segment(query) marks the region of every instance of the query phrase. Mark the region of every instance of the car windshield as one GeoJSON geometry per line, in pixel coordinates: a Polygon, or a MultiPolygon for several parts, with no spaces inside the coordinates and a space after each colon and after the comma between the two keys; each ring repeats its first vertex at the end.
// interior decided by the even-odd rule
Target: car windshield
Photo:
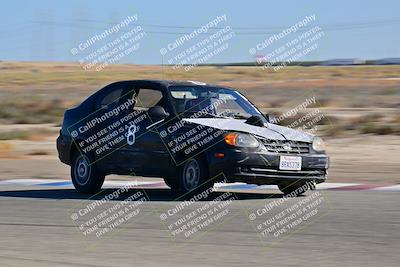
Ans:
{"type": "Polygon", "coordinates": [[[173,104],[177,112],[185,117],[197,114],[197,117],[231,117],[241,119],[246,119],[254,115],[261,116],[262,115],[255,106],[250,103],[245,97],[238,92],[230,89],[213,87],[193,86],[171,86],[169,89],[173,99],[173,104]]]}

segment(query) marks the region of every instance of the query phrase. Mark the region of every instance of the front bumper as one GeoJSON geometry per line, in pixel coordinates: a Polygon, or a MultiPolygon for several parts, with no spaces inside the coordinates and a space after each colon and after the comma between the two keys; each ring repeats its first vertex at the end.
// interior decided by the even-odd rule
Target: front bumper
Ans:
{"type": "Polygon", "coordinates": [[[287,154],[276,154],[256,152],[249,152],[238,150],[234,150],[232,151],[224,151],[225,155],[225,158],[219,161],[213,161],[211,173],[218,175],[218,172],[223,172],[226,179],[230,182],[243,182],[253,184],[276,184],[284,182],[293,182],[300,179],[304,180],[313,181],[320,184],[326,180],[329,166],[329,157],[325,154],[309,153],[311,154],[292,154],[289,156],[298,156],[302,158],[302,169],[298,171],[279,170],[280,156],[283,155],[289,155],[287,154]]]}

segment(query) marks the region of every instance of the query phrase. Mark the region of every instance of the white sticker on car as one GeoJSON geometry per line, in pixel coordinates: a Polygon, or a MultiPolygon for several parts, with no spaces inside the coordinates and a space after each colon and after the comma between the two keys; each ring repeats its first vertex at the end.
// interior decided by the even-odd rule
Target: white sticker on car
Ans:
{"type": "Polygon", "coordinates": [[[133,145],[135,143],[136,137],[135,139],[135,134],[137,131],[137,126],[133,124],[128,128],[127,138],[127,142],[129,145],[133,145]]]}

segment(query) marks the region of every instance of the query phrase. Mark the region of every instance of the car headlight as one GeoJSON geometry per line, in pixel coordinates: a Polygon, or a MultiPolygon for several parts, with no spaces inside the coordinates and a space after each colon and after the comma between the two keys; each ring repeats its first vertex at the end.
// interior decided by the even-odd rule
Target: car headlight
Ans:
{"type": "Polygon", "coordinates": [[[324,141],[320,138],[319,137],[315,137],[313,140],[312,146],[313,150],[320,152],[325,151],[326,148],[325,145],[324,141]]]}
{"type": "Polygon", "coordinates": [[[252,135],[240,133],[227,133],[224,138],[225,142],[229,145],[240,147],[244,147],[255,148],[259,146],[259,143],[256,138],[255,139],[252,135]]]}

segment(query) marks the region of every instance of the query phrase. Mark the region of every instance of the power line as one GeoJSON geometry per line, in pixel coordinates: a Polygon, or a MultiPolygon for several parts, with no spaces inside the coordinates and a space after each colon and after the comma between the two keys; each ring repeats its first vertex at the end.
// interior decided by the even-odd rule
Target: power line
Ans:
{"type": "MultiPolygon", "coordinates": [[[[400,19],[392,19],[390,20],[385,20],[370,22],[362,22],[342,24],[328,25],[320,25],[321,29],[325,31],[339,31],[371,28],[375,27],[390,26],[400,24],[400,19]]],[[[231,27],[235,32],[236,35],[263,35],[276,34],[290,27],[231,27]],[[241,29],[274,29],[276,30],[262,31],[244,31],[241,29]]],[[[174,29],[178,28],[187,29],[197,29],[201,27],[185,26],[178,26],[150,24],[133,24],[136,26],[140,26],[144,28],[151,28],[174,29]]],[[[180,31],[162,31],[155,29],[157,30],[145,30],[147,34],[164,35],[182,35],[189,34],[192,32],[180,31]]],[[[74,27],[82,27],[81,25],[75,25],[72,23],[63,23],[51,21],[33,21],[33,23],[39,24],[43,24],[59,26],[74,27]]],[[[210,32],[202,33],[200,34],[207,35],[214,34],[213,30],[225,29],[222,27],[213,27],[209,28],[210,32]]],[[[84,25],[83,27],[100,30],[104,30],[104,28],[89,26],[84,25]]],[[[308,30],[312,27],[304,27],[297,31],[299,32],[303,32],[308,30]]],[[[99,21],[96,23],[105,23],[99,21]]],[[[106,23],[110,25],[111,22],[106,23]]]]}
{"type": "MultiPolygon", "coordinates": [[[[320,27],[327,28],[333,27],[352,26],[360,26],[382,25],[390,23],[396,24],[400,22],[400,18],[393,18],[395,19],[390,19],[370,21],[358,22],[352,23],[332,24],[324,25],[320,25],[320,27]]],[[[194,30],[199,28],[202,26],[183,26],[171,25],[149,24],[136,24],[136,25],[144,27],[166,28],[169,29],[192,29],[194,30]]],[[[232,29],[237,30],[285,30],[291,26],[269,27],[264,26],[256,27],[250,27],[232,26],[232,29]]],[[[107,22],[99,20],[79,19],[75,22],[91,22],[105,24],[118,24],[118,22],[107,22]]],[[[209,29],[213,29],[217,30],[225,28],[223,27],[212,27],[209,29]]]]}

